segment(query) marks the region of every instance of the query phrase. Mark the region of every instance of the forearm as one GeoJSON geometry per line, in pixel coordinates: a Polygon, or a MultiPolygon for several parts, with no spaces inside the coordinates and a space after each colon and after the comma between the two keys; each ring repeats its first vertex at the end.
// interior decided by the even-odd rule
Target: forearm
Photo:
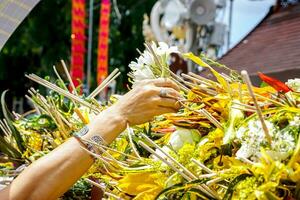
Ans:
{"type": "MultiPolygon", "coordinates": [[[[52,152],[35,162],[16,178],[7,190],[9,190],[9,197],[2,199],[25,200],[32,199],[36,200],[51,199],[56,199],[69,189],[89,168],[92,164],[93,160],[89,154],[84,150],[82,149],[82,145],[75,138],[71,138],[52,152]]],[[[84,139],[88,139],[94,135],[101,135],[109,144],[124,128],[124,122],[110,110],[105,111],[105,113],[100,114],[94,122],[89,125],[89,132],[84,137],[84,139]]]]}

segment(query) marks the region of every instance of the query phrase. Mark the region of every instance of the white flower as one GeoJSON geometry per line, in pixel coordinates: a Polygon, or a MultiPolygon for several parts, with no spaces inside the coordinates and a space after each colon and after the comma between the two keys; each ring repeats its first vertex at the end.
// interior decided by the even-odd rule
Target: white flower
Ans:
{"type": "MultiPolygon", "coordinates": [[[[236,156],[239,158],[249,158],[254,161],[260,157],[260,151],[262,147],[266,147],[268,145],[267,140],[260,121],[258,120],[250,120],[246,127],[240,127],[237,132],[236,137],[241,143],[241,148],[237,151],[236,156]]],[[[292,154],[296,146],[296,142],[294,138],[289,131],[281,130],[269,121],[265,120],[269,133],[272,138],[272,142],[270,148],[266,152],[272,157],[280,160],[285,159],[292,154]]]]}
{"type": "MultiPolygon", "coordinates": [[[[147,49],[142,54],[137,60],[130,63],[129,66],[132,71],[130,75],[135,83],[146,79],[153,79],[157,77],[160,77],[163,71],[164,70],[159,67],[161,66],[157,66],[154,57],[151,52],[150,53],[147,49]]],[[[152,48],[160,63],[163,67],[164,68],[168,67],[169,58],[171,53],[179,53],[177,47],[169,47],[166,43],[160,42],[159,41],[158,47],[154,41],[151,45],[152,48]]]]}
{"type": "Polygon", "coordinates": [[[296,79],[288,79],[288,80],[285,84],[294,91],[296,92],[300,92],[300,79],[298,78],[294,78],[296,79]]]}
{"type": "MultiPolygon", "coordinates": [[[[172,53],[179,53],[178,48],[177,46],[173,46],[169,47],[166,43],[162,42],[159,42],[159,46],[157,48],[157,52],[156,50],[157,55],[162,56],[163,56],[167,55],[168,56],[172,53]]],[[[155,44],[156,47],[155,43],[152,43],[152,49],[155,44]]]]}
{"type": "Polygon", "coordinates": [[[300,126],[300,117],[299,116],[295,116],[291,122],[290,123],[291,126],[295,126],[298,127],[300,126]]]}
{"type": "Polygon", "coordinates": [[[170,146],[176,151],[177,151],[182,148],[183,145],[187,143],[192,144],[193,144],[199,141],[200,139],[200,135],[198,131],[193,129],[192,130],[188,129],[180,128],[177,127],[177,130],[173,133],[172,134],[169,141],[170,146]]]}

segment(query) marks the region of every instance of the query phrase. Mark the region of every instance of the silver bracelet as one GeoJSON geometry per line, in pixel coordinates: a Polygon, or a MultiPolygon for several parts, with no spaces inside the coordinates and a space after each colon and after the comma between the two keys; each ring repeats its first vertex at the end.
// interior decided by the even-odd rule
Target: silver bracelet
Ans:
{"type": "Polygon", "coordinates": [[[107,145],[107,143],[101,136],[97,135],[92,136],[90,139],[90,141],[86,141],[81,138],[89,132],[89,130],[88,126],[84,126],[81,130],[73,134],[74,137],[78,140],[90,151],[94,153],[98,153],[97,148],[94,148],[94,145],[90,143],[90,142],[91,142],[101,146],[102,145],[107,145]]]}

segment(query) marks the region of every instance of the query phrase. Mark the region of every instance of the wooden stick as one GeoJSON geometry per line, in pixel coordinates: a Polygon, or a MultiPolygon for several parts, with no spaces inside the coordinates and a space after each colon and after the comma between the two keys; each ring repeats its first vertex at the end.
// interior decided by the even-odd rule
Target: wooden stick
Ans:
{"type": "Polygon", "coordinates": [[[64,82],[58,72],[55,65],[53,67],[53,71],[54,71],[57,77],[62,83],[64,89],[68,91],[68,89],[64,83],[64,82]]]}
{"type": "Polygon", "coordinates": [[[74,95],[78,96],[78,94],[76,90],[76,88],[69,73],[69,72],[65,63],[62,59],[61,62],[61,63],[63,67],[65,73],[69,81],[72,88],[72,91],[76,94],[74,95]]]}
{"type": "Polygon", "coordinates": [[[198,112],[202,114],[212,123],[218,128],[223,131],[224,131],[224,129],[219,121],[212,116],[206,109],[203,108],[198,111],[198,112]]]}
{"type": "Polygon", "coordinates": [[[199,161],[193,158],[190,160],[193,162],[198,166],[208,173],[211,174],[212,174],[215,172],[213,171],[212,170],[208,168],[203,164],[199,161]]]}
{"type": "Polygon", "coordinates": [[[213,87],[211,86],[213,85],[205,81],[198,79],[187,74],[182,73],[181,76],[183,76],[185,78],[198,83],[201,84],[203,84],[209,87],[213,87]]]}
{"type": "Polygon", "coordinates": [[[81,146],[80,148],[82,149],[92,156],[100,160],[105,164],[108,166],[110,166],[110,170],[111,169],[114,171],[118,171],[119,169],[123,169],[124,167],[117,164],[119,166],[112,165],[115,163],[111,162],[108,162],[112,160],[107,161],[103,156],[96,154],[81,146]],[[112,169],[113,168],[115,169],[112,169]]]}
{"type": "MultiPolygon", "coordinates": [[[[174,166],[167,160],[163,158],[147,145],[144,142],[140,141],[137,143],[140,145],[146,150],[151,153],[156,157],[159,159],[171,168],[178,173],[184,178],[189,181],[192,181],[192,179],[184,173],[174,166]]],[[[199,189],[203,192],[210,196],[214,198],[216,198],[215,196],[205,189],[204,189],[202,185],[199,185],[199,189]]]]}
{"type": "Polygon", "coordinates": [[[249,77],[247,71],[243,70],[241,73],[242,77],[243,77],[244,81],[246,84],[251,97],[252,97],[254,104],[256,108],[256,112],[258,115],[260,122],[261,120],[262,127],[269,144],[273,143],[272,142],[272,139],[270,135],[267,127],[263,118],[263,115],[261,110],[259,106],[255,95],[253,91],[251,82],[249,77]]]}
{"type": "Polygon", "coordinates": [[[119,72],[114,76],[106,83],[100,88],[99,86],[99,89],[92,95],[90,96],[93,98],[96,96],[105,88],[113,81],[122,73],[120,72],[119,72]]]}
{"type": "Polygon", "coordinates": [[[96,108],[87,102],[83,100],[77,96],[74,95],[69,92],[66,91],[52,83],[41,78],[36,75],[32,74],[28,75],[24,75],[28,78],[50,89],[58,93],[83,105],[97,112],[100,112],[100,110],[96,108]]]}
{"type": "Polygon", "coordinates": [[[99,93],[99,91],[110,79],[118,73],[119,69],[117,67],[114,71],[113,69],[113,72],[109,74],[109,76],[105,78],[101,84],[97,86],[97,87],[88,97],[88,98],[92,98],[98,95],[95,94],[99,93]]]}
{"type": "Polygon", "coordinates": [[[156,65],[161,68],[161,72],[163,72],[164,68],[160,62],[157,56],[150,43],[148,42],[146,42],[145,45],[146,49],[151,53],[154,59],[156,65]]]}
{"type": "Polygon", "coordinates": [[[95,182],[89,179],[85,178],[84,180],[85,180],[89,183],[101,189],[104,193],[106,195],[110,197],[114,198],[118,200],[124,200],[120,197],[119,197],[116,195],[112,193],[108,192],[106,192],[107,188],[106,187],[101,185],[101,184],[95,182]]]}
{"type": "Polygon", "coordinates": [[[194,77],[199,79],[200,80],[204,81],[211,84],[212,86],[216,86],[220,87],[219,83],[216,82],[205,78],[199,75],[192,72],[189,72],[188,74],[194,77]]]}
{"type": "Polygon", "coordinates": [[[183,82],[191,88],[196,88],[200,89],[204,91],[210,95],[216,96],[218,94],[217,92],[206,87],[204,87],[200,85],[196,85],[196,84],[185,81],[183,82]]]}
{"type": "Polygon", "coordinates": [[[114,152],[117,153],[118,153],[127,157],[131,157],[129,158],[136,160],[139,158],[136,157],[122,152],[106,146],[105,145],[101,145],[96,143],[95,142],[83,139],[82,139],[83,141],[91,144],[97,146],[95,147],[100,147],[114,152]]]}
{"type": "Polygon", "coordinates": [[[255,108],[256,107],[252,106],[242,103],[240,103],[236,101],[232,101],[232,103],[242,107],[246,107],[244,108],[255,110],[255,108]]]}
{"type": "Polygon", "coordinates": [[[256,112],[256,110],[254,109],[250,109],[236,106],[231,106],[231,108],[243,111],[252,112],[256,112]]]}
{"type": "MultiPolygon", "coordinates": [[[[120,161],[117,160],[103,148],[99,146],[96,147],[102,152],[100,153],[105,154],[109,157],[109,158],[112,162],[113,161],[118,164],[124,167],[128,167],[129,165],[120,161]]],[[[84,141],[94,145],[95,144],[97,143],[94,142],[88,142],[88,140],[81,139],[84,141]]],[[[104,157],[103,155],[101,156],[104,157]]]]}
{"type": "Polygon", "coordinates": [[[217,178],[216,178],[207,182],[206,184],[209,186],[213,184],[217,183],[225,179],[224,177],[219,177],[217,178]]]}
{"type": "Polygon", "coordinates": [[[190,178],[197,179],[197,177],[191,172],[180,163],[177,161],[171,156],[161,148],[154,142],[148,137],[144,134],[141,134],[141,135],[143,138],[157,149],[160,151],[168,158],[173,162],[179,166],[190,178]]]}
{"type": "Polygon", "coordinates": [[[272,99],[266,97],[259,94],[254,93],[255,97],[260,98],[267,101],[271,102],[276,105],[284,107],[285,107],[287,106],[283,104],[272,99]]]}
{"type": "Polygon", "coordinates": [[[192,179],[188,176],[173,165],[167,160],[163,158],[147,145],[143,142],[142,141],[138,141],[139,146],[140,145],[146,150],[152,154],[163,162],[171,168],[178,173],[185,179],[189,181],[192,181],[192,179]]]}
{"type": "Polygon", "coordinates": [[[127,124],[127,130],[129,141],[131,145],[133,151],[136,156],[140,159],[141,159],[141,158],[134,144],[132,139],[132,135],[134,134],[128,123],[127,124]]]}
{"type": "Polygon", "coordinates": [[[187,88],[182,84],[174,78],[171,77],[170,79],[176,83],[180,88],[183,92],[187,93],[191,90],[187,88]]]}

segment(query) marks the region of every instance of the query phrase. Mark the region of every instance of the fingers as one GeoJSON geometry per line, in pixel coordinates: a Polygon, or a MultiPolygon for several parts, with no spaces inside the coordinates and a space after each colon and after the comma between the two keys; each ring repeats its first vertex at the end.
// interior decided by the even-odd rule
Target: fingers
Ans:
{"type": "Polygon", "coordinates": [[[180,104],[179,103],[176,99],[168,98],[159,98],[157,105],[170,108],[175,109],[176,111],[180,108],[180,104]]]}
{"type": "Polygon", "coordinates": [[[177,111],[177,109],[172,108],[168,107],[158,106],[158,108],[156,110],[156,115],[161,115],[167,113],[176,113],[177,111]]]}
{"type": "Polygon", "coordinates": [[[180,89],[178,85],[169,79],[165,78],[157,78],[159,79],[154,79],[149,81],[149,83],[154,85],[158,87],[167,87],[172,88],[177,91],[180,91],[180,89]]]}

